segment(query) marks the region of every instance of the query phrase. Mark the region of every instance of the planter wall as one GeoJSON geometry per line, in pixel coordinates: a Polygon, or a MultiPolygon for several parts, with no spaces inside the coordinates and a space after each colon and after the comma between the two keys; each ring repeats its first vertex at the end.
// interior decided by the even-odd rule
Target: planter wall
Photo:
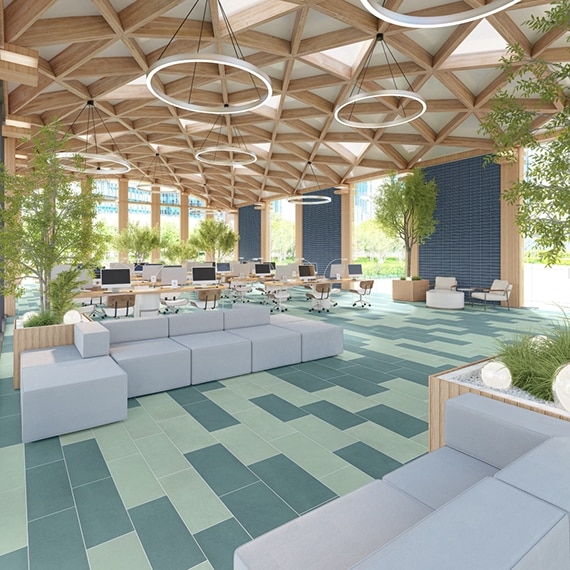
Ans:
{"type": "Polygon", "coordinates": [[[429,288],[429,280],[425,279],[419,280],[392,280],[392,298],[396,301],[405,301],[409,302],[424,301],[426,300],[426,293],[429,288]]]}
{"type": "Polygon", "coordinates": [[[429,425],[428,429],[429,441],[429,451],[433,451],[445,445],[444,436],[444,422],[445,402],[449,399],[465,393],[473,393],[560,419],[570,421],[570,413],[560,409],[506,394],[493,391],[493,390],[465,383],[455,379],[460,373],[467,373],[483,366],[490,359],[486,359],[460,367],[455,368],[429,376],[428,392],[429,410],[429,425]]]}

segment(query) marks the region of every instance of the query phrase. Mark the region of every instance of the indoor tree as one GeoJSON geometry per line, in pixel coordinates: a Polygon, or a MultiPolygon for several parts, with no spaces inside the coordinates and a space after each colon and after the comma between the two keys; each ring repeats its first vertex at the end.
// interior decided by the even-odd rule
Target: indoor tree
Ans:
{"type": "Polygon", "coordinates": [[[410,173],[403,175],[391,174],[378,189],[374,199],[375,203],[375,221],[388,237],[399,238],[403,241],[406,255],[406,277],[411,278],[411,252],[414,245],[423,243],[435,230],[437,222],[433,217],[436,205],[438,189],[434,179],[426,181],[424,173],[421,169],[413,169],[410,173]]]}
{"type": "MultiPolygon", "coordinates": [[[[507,202],[517,205],[517,224],[523,237],[532,237],[541,251],[540,258],[548,266],[556,263],[565,252],[567,243],[570,239],[570,110],[569,95],[570,65],[567,61],[568,54],[557,63],[529,55],[522,45],[509,45],[507,57],[502,60],[500,68],[506,75],[508,83],[493,99],[491,110],[481,121],[481,132],[493,140],[497,154],[491,159],[513,161],[518,159],[520,149],[528,149],[530,158],[524,180],[519,181],[503,193],[503,197],[507,202]]],[[[567,32],[570,25],[570,0],[561,0],[554,3],[544,16],[532,16],[523,24],[538,32],[554,34],[567,32]]]]}
{"type": "Polygon", "coordinates": [[[207,218],[202,220],[188,240],[188,243],[199,251],[204,253],[206,260],[215,262],[223,258],[232,254],[240,236],[225,222],[216,220],[213,218],[207,218]]]}
{"type": "MultiPolygon", "coordinates": [[[[53,122],[41,128],[31,140],[29,167],[25,172],[9,173],[4,166],[0,167],[3,206],[0,212],[0,222],[2,226],[0,233],[0,268],[2,275],[0,289],[4,295],[19,295],[24,291],[19,284],[22,277],[31,276],[39,281],[40,310],[45,313],[50,313],[50,278],[52,270],[56,265],[68,264],[75,268],[78,264],[97,263],[96,254],[104,250],[104,238],[96,221],[96,208],[100,197],[93,190],[92,178],[64,169],[57,157],[57,153],[64,150],[66,139],[60,135],[57,123],[53,122]]],[[[77,288],[77,281],[71,278],[67,283],[68,288],[77,288]]]]}
{"type": "Polygon", "coordinates": [[[160,247],[161,241],[160,231],[158,227],[153,228],[141,225],[137,222],[131,223],[116,236],[114,242],[114,248],[120,252],[127,253],[132,261],[138,264],[142,263],[148,259],[153,249],[160,247]]]}

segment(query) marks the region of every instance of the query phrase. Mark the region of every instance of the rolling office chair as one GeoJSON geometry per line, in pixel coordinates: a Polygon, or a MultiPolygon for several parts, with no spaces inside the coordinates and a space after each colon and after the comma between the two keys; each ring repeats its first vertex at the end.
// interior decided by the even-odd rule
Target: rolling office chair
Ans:
{"type": "Polygon", "coordinates": [[[180,297],[180,293],[162,294],[161,293],[160,300],[161,305],[165,307],[164,313],[178,313],[181,308],[187,306],[189,303],[189,299],[180,297]]]}
{"type": "Polygon", "coordinates": [[[103,308],[104,313],[101,318],[111,317],[109,318],[132,317],[134,314],[135,294],[132,295],[110,295],[106,297],[105,305],[103,308]]]}
{"type": "Polygon", "coordinates": [[[311,307],[309,311],[317,310],[319,313],[324,310],[329,313],[331,304],[330,297],[331,287],[331,283],[316,283],[312,289],[312,293],[307,293],[307,298],[311,300],[311,307]]]}
{"type": "Polygon", "coordinates": [[[359,286],[349,290],[353,294],[359,296],[359,299],[355,300],[352,306],[355,307],[359,302],[362,307],[371,307],[371,304],[367,299],[369,299],[374,284],[374,280],[363,280],[359,282],[359,286]]]}
{"type": "Polygon", "coordinates": [[[205,289],[198,292],[198,298],[195,300],[191,300],[190,304],[195,307],[204,310],[215,309],[217,304],[221,297],[221,289],[205,289]]]}
{"type": "Polygon", "coordinates": [[[246,302],[250,302],[247,298],[247,294],[252,292],[252,287],[250,283],[246,281],[232,280],[230,287],[232,292],[234,301],[246,302]]]}
{"type": "Polygon", "coordinates": [[[288,310],[284,303],[290,299],[290,293],[288,288],[282,285],[272,285],[270,286],[266,286],[266,292],[267,298],[273,305],[270,310],[277,310],[283,312],[288,310]]]}

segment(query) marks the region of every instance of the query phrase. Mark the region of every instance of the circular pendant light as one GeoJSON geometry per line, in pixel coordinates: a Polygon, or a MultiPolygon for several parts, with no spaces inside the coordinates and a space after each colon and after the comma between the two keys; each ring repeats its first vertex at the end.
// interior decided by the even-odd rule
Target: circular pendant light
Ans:
{"type": "Polygon", "coordinates": [[[329,203],[333,200],[330,197],[322,195],[310,195],[306,194],[304,195],[300,195],[292,196],[287,199],[287,202],[297,205],[317,205],[329,203]]]}
{"type": "Polygon", "coordinates": [[[252,152],[244,148],[232,145],[222,145],[218,146],[214,146],[201,149],[194,154],[195,158],[200,162],[211,165],[228,166],[244,166],[256,162],[257,156],[252,152]],[[227,156],[227,158],[222,157],[227,156]]]}
{"type": "Polygon", "coordinates": [[[57,152],[56,157],[62,161],[61,165],[65,170],[94,175],[110,175],[123,174],[130,171],[131,167],[127,161],[117,156],[109,154],[90,153],[82,152],[57,152]],[[77,156],[82,159],[86,167],[82,167],[77,164],[77,156]],[[107,166],[101,166],[102,164],[107,166]]]}

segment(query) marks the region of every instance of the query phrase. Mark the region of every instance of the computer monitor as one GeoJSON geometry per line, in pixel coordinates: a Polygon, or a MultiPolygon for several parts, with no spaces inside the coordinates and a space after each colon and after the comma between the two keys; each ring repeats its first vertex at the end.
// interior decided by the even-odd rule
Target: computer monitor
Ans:
{"type": "Polygon", "coordinates": [[[271,275],[271,268],[270,263],[256,263],[254,267],[254,271],[256,275],[261,276],[267,276],[271,275]]]}
{"type": "Polygon", "coordinates": [[[109,288],[116,292],[117,292],[121,289],[131,288],[131,273],[129,268],[106,268],[101,270],[101,284],[103,288],[109,288]]]}
{"type": "Polygon", "coordinates": [[[161,286],[182,286],[186,284],[187,278],[187,271],[185,266],[177,265],[171,266],[163,266],[160,276],[161,286]]]}
{"type": "Polygon", "coordinates": [[[142,279],[145,281],[151,281],[151,279],[154,275],[156,281],[158,280],[158,276],[162,269],[162,264],[145,264],[142,269],[142,279]]]}
{"type": "Polygon", "coordinates": [[[362,276],[363,272],[362,268],[362,264],[348,264],[348,274],[349,278],[358,278],[362,276]]]}
{"type": "Polygon", "coordinates": [[[231,271],[231,267],[229,262],[220,262],[216,264],[216,271],[219,273],[230,273],[231,271]]]}
{"type": "Polygon", "coordinates": [[[314,279],[315,277],[315,266],[313,265],[299,265],[298,268],[298,272],[300,279],[304,281],[307,280],[314,279]]]}
{"type": "Polygon", "coordinates": [[[215,267],[209,266],[211,267],[192,267],[192,280],[193,284],[200,285],[210,285],[217,284],[216,271],[215,267]]]}
{"type": "Polygon", "coordinates": [[[269,262],[270,268],[273,272],[274,271],[276,270],[276,263],[274,262],[269,262]]]}

